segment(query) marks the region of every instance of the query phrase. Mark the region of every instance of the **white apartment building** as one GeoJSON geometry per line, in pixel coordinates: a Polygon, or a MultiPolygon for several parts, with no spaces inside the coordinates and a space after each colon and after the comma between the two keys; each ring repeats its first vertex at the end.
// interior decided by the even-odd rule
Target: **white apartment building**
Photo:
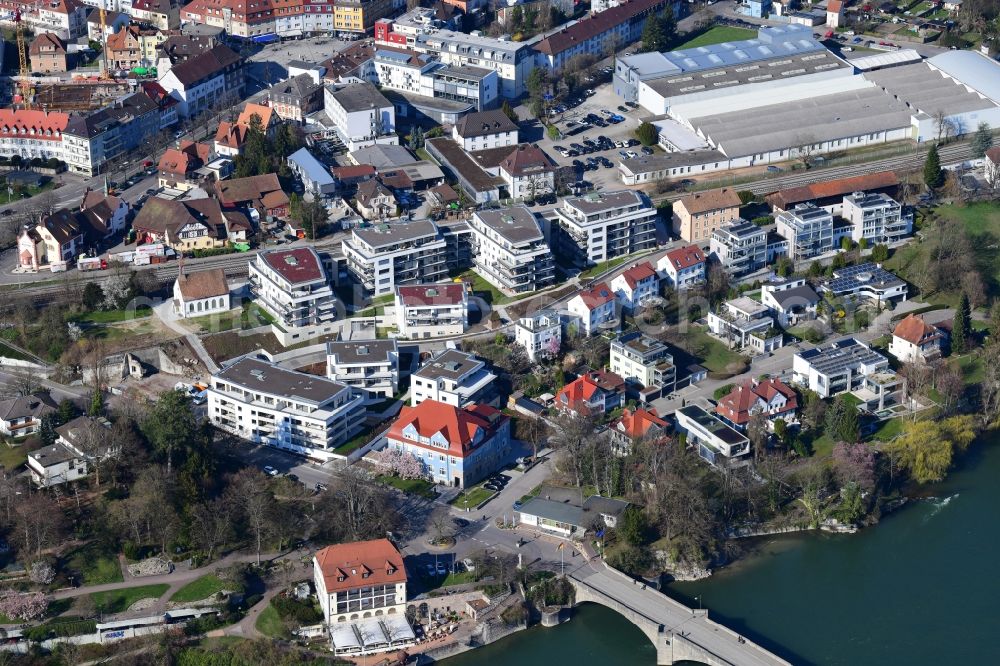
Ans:
{"type": "Polygon", "coordinates": [[[626,190],[611,192],[596,192],[564,199],[561,207],[556,209],[556,221],[561,232],[560,238],[567,252],[573,255],[577,264],[582,266],[603,262],[610,259],[654,247],[656,242],[655,221],[658,213],[646,197],[638,192],[626,190]]]}
{"type": "Polygon", "coordinates": [[[759,353],[769,352],[781,347],[783,342],[783,335],[776,327],[767,307],[747,296],[724,302],[717,312],[709,312],[707,319],[708,325],[712,333],[726,341],[731,348],[752,350],[759,353]]]}
{"type": "Polygon", "coordinates": [[[326,374],[328,378],[340,384],[363,391],[368,402],[377,402],[383,399],[391,398],[399,391],[399,355],[398,344],[395,339],[379,340],[372,340],[328,342],[326,346],[327,368],[326,374]]]}
{"type": "Polygon", "coordinates": [[[788,240],[788,257],[794,261],[809,259],[834,249],[834,224],[831,212],[812,203],[797,204],[793,209],[779,212],[775,219],[777,233],[788,240]]]}
{"type": "Polygon", "coordinates": [[[436,282],[447,279],[446,242],[437,226],[429,220],[417,220],[408,223],[380,224],[365,228],[354,227],[350,237],[342,242],[341,247],[347,261],[347,267],[352,276],[375,296],[393,293],[397,285],[413,283],[436,282]]]}
{"type": "Polygon", "coordinates": [[[688,446],[695,447],[699,456],[713,466],[729,468],[743,464],[749,460],[750,442],[746,436],[730,427],[697,405],[688,405],[676,411],[674,415],[679,431],[686,434],[688,446]]]}
{"type": "Polygon", "coordinates": [[[168,71],[160,73],[159,84],[179,102],[177,106],[179,114],[186,117],[196,115],[212,107],[228,101],[235,102],[241,96],[245,84],[242,59],[236,52],[222,44],[218,44],[210,48],[170,67],[168,71]]]}
{"type": "Polygon", "coordinates": [[[399,338],[406,339],[423,339],[462,335],[468,326],[468,297],[464,284],[456,283],[431,284],[398,286],[395,291],[395,312],[399,338]]]}
{"type": "Polygon", "coordinates": [[[360,148],[377,144],[398,145],[398,137],[395,132],[396,126],[394,105],[380,93],[374,85],[368,82],[359,82],[340,87],[328,86],[324,93],[324,111],[335,126],[335,130],[349,151],[354,151],[360,148]]]}
{"type": "Polygon", "coordinates": [[[557,355],[561,347],[562,339],[562,328],[560,315],[555,310],[541,310],[519,319],[515,326],[515,343],[524,348],[529,359],[533,362],[557,355]]]}
{"type": "Polygon", "coordinates": [[[805,278],[775,278],[761,285],[761,304],[765,307],[776,317],[779,324],[784,327],[795,326],[802,320],[815,319],[819,296],[805,278]]]}
{"type": "Polygon", "coordinates": [[[863,386],[865,377],[890,372],[888,359],[855,338],[846,338],[822,347],[817,347],[797,353],[793,358],[793,381],[815,392],[824,398],[855,390],[863,386]]]}
{"type": "Polygon", "coordinates": [[[606,283],[602,282],[580,292],[573,297],[567,305],[567,309],[580,320],[581,334],[589,336],[594,334],[601,330],[613,329],[617,330],[620,325],[620,315],[616,308],[617,302],[616,296],[606,283]]]}
{"type": "Polygon", "coordinates": [[[507,208],[476,211],[469,222],[472,232],[472,248],[476,271],[497,288],[506,293],[517,293],[530,292],[550,286],[555,280],[554,260],[539,222],[524,204],[507,208]]]}
{"type": "Polygon", "coordinates": [[[631,267],[611,280],[610,285],[622,306],[627,312],[634,313],[639,307],[659,296],[660,281],[659,276],[649,262],[644,262],[631,267]]]}
{"type": "Polygon", "coordinates": [[[666,281],[668,285],[679,291],[687,289],[704,282],[706,278],[706,260],[703,250],[695,245],[689,245],[672,250],[658,260],[657,265],[657,270],[661,278],[666,281]]]}
{"type": "Polygon", "coordinates": [[[338,457],[335,448],[351,440],[364,426],[364,398],[361,392],[326,378],[291,370],[272,363],[244,356],[213,375],[207,393],[207,414],[213,425],[251,442],[264,444],[325,461],[338,457]]]}
{"type": "Polygon", "coordinates": [[[494,383],[497,378],[484,361],[472,354],[454,349],[445,349],[437,353],[411,376],[411,406],[415,406],[426,400],[432,400],[461,408],[484,403],[498,408],[500,399],[494,383]]]}
{"type": "Polygon", "coordinates": [[[766,229],[745,221],[741,220],[736,223],[717,228],[712,234],[710,242],[710,255],[715,257],[725,269],[734,275],[741,275],[758,270],[765,265],[767,252],[767,234],[766,229]]]}
{"type": "Polygon", "coordinates": [[[258,253],[249,264],[248,270],[250,291],[259,306],[275,319],[272,330],[277,338],[285,345],[311,337],[332,332],[332,323],[337,317],[336,307],[337,302],[326,275],[321,259],[311,246],[287,250],[268,250],[258,253]]]}
{"type": "Polygon", "coordinates": [[[879,243],[894,243],[910,235],[913,221],[912,213],[908,212],[904,213],[903,206],[884,193],[872,193],[856,192],[843,198],[842,217],[852,224],[851,237],[853,241],[860,242],[863,237],[870,246],[879,243]]]}
{"type": "Polygon", "coordinates": [[[671,393],[676,385],[676,368],[667,344],[639,332],[630,332],[612,341],[610,348],[610,367],[612,372],[626,380],[629,393],[637,394],[643,403],[671,393]]]}
{"type": "Polygon", "coordinates": [[[467,151],[475,151],[509,146],[513,147],[519,144],[519,126],[498,109],[467,114],[461,117],[455,124],[452,131],[452,138],[467,151]]]}

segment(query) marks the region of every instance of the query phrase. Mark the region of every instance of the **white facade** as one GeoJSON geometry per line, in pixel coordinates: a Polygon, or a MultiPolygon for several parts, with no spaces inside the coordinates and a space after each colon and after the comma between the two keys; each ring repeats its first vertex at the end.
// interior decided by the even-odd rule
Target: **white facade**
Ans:
{"type": "Polygon", "coordinates": [[[758,270],[765,265],[767,249],[767,232],[761,227],[741,220],[736,223],[718,228],[712,234],[710,242],[710,255],[714,256],[725,269],[736,275],[740,275],[758,270]]]}
{"type": "Polygon", "coordinates": [[[856,389],[863,384],[864,377],[888,371],[889,365],[888,359],[855,338],[847,338],[823,347],[818,347],[798,353],[793,357],[793,381],[813,391],[825,398],[856,389]]]}
{"type": "Polygon", "coordinates": [[[883,193],[868,194],[859,192],[843,197],[842,216],[852,224],[851,239],[859,243],[863,237],[871,245],[879,243],[893,243],[909,236],[912,230],[912,214],[903,212],[902,205],[883,193]]]}
{"type": "Polygon", "coordinates": [[[713,334],[724,339],[731,348],[752,350],[761,353],[769,352],[782,346],[783,334],[775,328],[774,319],[768,314],[769,309],[746,296],[723,303],[718,312],[709,312],[707,319],[708,325],[713,334]]]}
{"type": "Polygon", "coordinates": [[[790,279],[776,279],[761,285],[761,303],[776,317],[779,324],[784,327],[795,326],[803,319],[815,319],[817,312],[818,296],[804,278],[792,278],[790,279]]]}
{"type": "Polygon", "coordinates": [[[616,309],[617,301],[613,292],[606,284],[601,283],[589,289],[574,296],[567,305],[567,309],[580,320],[581,333],[588,336],[596,333],[599,329],[608,327],[617,329],[621,319],[616,309]]]}
{"type": "Polygon", "coordinates": [[[610,286],[615,293],[622,307],[627,311],[634,312],[644,304],[659,295],[660,282],[659,277],[647,261],[629,269],[612,279],[610,286]]]}
{"type": "Polygon", "coordinates": [[[452,283],[436,285],[402,286],[396,288],[394,304],[399,337],[405,339],[422,339],[458,336],[465,332],[468,325],[468,298],[464,286],[452,283]]]}
{"type": "Polygon", "coordinates": [[[794,261],[810,259],[834,249],[834,227],[832,214],[824,208],[820,208],[811,203],[797,204],[793,209],[779,212],[775,219],[777,233],[788,240],[788,257],[794,261]]]}
{"type": "Polygon", "coordinates": [[[172,69],[159,77],[159,84],[172,95],[179,102],[176,108],[179,114],[186,117],[194,115],[207,108],[225,96],[226,80],[225,73],[221,70],[214,76],[196,82],[189,87],[180,81],[173,69],[172,69]]]}
{"type": "Polygon", "coordinates": [[[461,408],[483,402],[496,403],[498,399],[494,394],[496,375],[490,371],[485,362],[472,354],[452,349],[447,349],[438,353],[411,376],[410,401],[411,406],[415,406],[426,400],[432,400],[461,408]]]}
{"type": "Polygon", "coordinates": [[[750,443],[749,439],[696,405],[689,405],[676,411],[674,415],[677,422],[678,430],[686,434],[688,445],[697,447],[698,455],[714,466],[729,466],[740,463],[750,452],[750,443]]]}
{"type": "Polygon", "coordinates": [[[335,125],[337,133],[350,152],[375,144],[398,145],[398,137],[395,133],[396,126],[394,105],[377,91],[372,84],[364,82],[351,84],[341,88],[327,87],[324,93],[324,107],[326,114],[335,125]]]}
{"type": "Polygon", "coordinates": [[[347,261],[348,269],[355,279],[376,296],[393,293],[398,285],[441,281],[447,279],[446,248],[447,243],[435,224],[429,220],[420,220],[402,224],[387,224],[364,228],[354,228],[350,237],[340,244],[347,261]]]}
{"type": "Polygon", "coordinates": [[[654,247],[656,242],[655,223],[658,213],[646,197],[640,193],[628,190],[587,194],[581,197],[564,198],[562,207],[556,209],[556,220],[569,243],[569,248],[583,264],[593,264],[654,247]]]}
{"type": "Polygon", "coordinates": [[[476,211],[468,222],[472,232],[473,253],[476,271],[497,288],[507,293],[520,293],[534,291],[551,285],[555,278],[554,260],[541,227],[535,217],[525,205],[501,209],[476,211]]]}
{"type": "Polygon", "coordinates": [[[706,278],[706,263],[704,254],[699,247],[692,245],[669,252],[657,261],[657,270],[659,274],[670,286],[679,291],[685,290],[704,282],[706,278]]]}
{"type": "Polygon", "coordinates": [[[613,340],[610,347],[610,367],[612,372],[620,376],[631,384],[637,383],[645,389],[641,394],[644,399],[660,397],[663,393],[672,392],[676,384],[676,369],[673,361],[673,357],[665,343],[637,332],[631,332],[613,340]]]}
{"type": "Polygon", "coordinates": [[[399,391],[399,352],[396,340],[364,340],[350,342],[342,341],[328,342],[326,347],[327,365],[327,377],[340,384],[362,390],[371,401],[391,398],[399,391]]]}
{"type": "Polygon", "coordinates": [[[274,364],[247,357],[239,360],[212,376],[208,392],[207,414],[213,425],[249,441],[264,444],[325,461],[337,457],[334,449],[350,440],[362,429],[364,422],[364,399],[360,392],[325,378],[286,369],[274,364]]]}
{"type": "Polygon", "coordinates": [[[305,337],[329,331],[328,325],[337,318],[336,306],[337,302],[318,254],[311,248],[298,248],[293,250],[272,250],[259,252],[250,263],[248,270],[250,290],[257,304],[274,318],[283,331],[293,339],[301,335],[305,337]]]}
{"type": "Polygon", "coordinates": [[[529,359],[533,362],[556,355],[560,349],[562,340],[562,329],[560,316],[556,311],[544,310],[519,319],[515,327],[515,343],[524,348],[529,359]]]}

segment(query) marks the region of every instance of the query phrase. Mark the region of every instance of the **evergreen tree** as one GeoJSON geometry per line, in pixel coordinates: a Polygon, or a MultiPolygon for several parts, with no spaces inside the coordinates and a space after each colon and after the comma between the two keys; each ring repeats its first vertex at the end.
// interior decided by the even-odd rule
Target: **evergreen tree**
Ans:
{"type": "Polygon", "coordinates": [[[519,121],[519,117],[513,108],[508,100],[504,100],[501,110],[511,121],[516,123],[519,121]]]}
{"type": "Polygon", "coordinates": [[[56,417],[55,422],[59,425],[67,423],[77,416],[77,409],[73,402],[66,398],[64,398],[59,404],[57,417],[56,417]]]}
{"type": "Polygon", "coordinates": [[[103,410],[103,397],[100,388],[95,388],[93,392],[90,405],[88,409],[88,415],[92,417],[100,416],[103,410]]]}
{"type": "Polygon", "coordinates": [[[953,318],[952,337],[952,349],[957,353],[964,353],[968,348],[968,338],[970,330],[970,326],[971,310],[968,298],[963,292],[953,318]]]}
{"type": "Polygon", "coordinates": [[[923,173],[924,181],[928,188],[932,189],[940,186],[944,180],[941,168],[937,145],[932,145],[929,150],[925,161],[923,173]]]}
{"type": "Polygon", "coordinates": [[[46,414],[41,417],[38,435],[40,440],[44,446],[50,446],[54,444],[57,438],[57,434],[55,430],[56,422],[56,417],[52,414],[46,414]]]}
{"type": "Polygon", "coordinates": [[[642,33],[642,46],[644,51],[651,52],[658,52],[663,51],[666,43],[662,22],[658,18],[654,17],[647,20],[642,33]]]}
{"type": "Polygon", "coordinates": [[[648,122],[643,121],[635,130],[635,135],[644,146],[651,146],[657,143],[658,139],[658,132],[656,126],[648,122]]]}
{"type": "Polygon", "coordinates": [[[825,432],[835,441],[853,443],[859,440],[859,429],[858,412],[854,405],[847,401],[843,394],[836,397],[825,418],[825,432]]]}
{"type": "Polygon", "coordinates": [[[993,145],[993,137],[991,128],[989,124],[985,122],[981,122],[978,126],[971,143],[972,153],[973,158],[980,159],[984,157],[986,153],[993,145]]]}
{"type": "Polygon", "coordinates": [[[92,282],[88,282],[85,286],[83,291],[82,298],[83,304],[86,309],[92,311],[97,309],[103,301],[104,297],[103,291],[98,283],[92,282]]]}

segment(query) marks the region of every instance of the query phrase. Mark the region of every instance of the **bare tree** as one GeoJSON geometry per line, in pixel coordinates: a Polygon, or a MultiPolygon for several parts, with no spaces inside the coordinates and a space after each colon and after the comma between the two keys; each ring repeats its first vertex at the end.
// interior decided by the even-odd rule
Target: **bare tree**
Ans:
{"type": "Polygon", "coordinates": [[[62,510],[54,499],[45,493],[36,492],[23,494],[14,505],[14,540],[18,547],[19,557],[23,560],[40,558],[44,551],[60,542],[64,533],[65,518],[62,510]]]}
{"type": "Polygon", "coordinates": [[[261,471],[251,468],[244,468],[232,477],[229,489],[229,499],[238,507],[253,540],[256,554],[256,564],[260,566],[260,557],[264,540],[270,525],[270,519],[276,503],[273,494],[268,486],[268,479],[261,471]]]}
{"type": "Polygon", "coordinates": [[[212,561],[217,549],[225,544],[232,537],[233,517],[233,504],[224,498],[221,498],[197,505],[191,513],[190,531],[192,538],[199,548],[205,552],[208,561],[212,561]]]}
{"type": "Polygon", "coordinates": [[[30,366],[7,369],[6,373],[10,378],[4,386],[0,389],[0,393],[12,396],[27,396],[39,391],[42,387],[41,382],[34,368],[30,366]]]}
{"type": "Polygon", "coordinates": [[[575,486],[580,488],[582,481],[582,472],[583,458],[588,445],[588,440],[593,437],[595,423],[591,417],[566,412],[555,420],[556,432],[554,436],[550,438],[550,444],[561,452],[562,457],[568,464],[572,472],[575,486]]]}

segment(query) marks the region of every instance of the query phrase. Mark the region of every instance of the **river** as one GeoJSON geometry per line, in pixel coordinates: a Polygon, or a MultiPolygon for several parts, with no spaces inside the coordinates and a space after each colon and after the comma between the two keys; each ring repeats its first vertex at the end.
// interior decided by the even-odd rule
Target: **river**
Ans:
{"type": "MultiPolygon", "coordinates": [[[[977,444],[945,482],[929,487],[935,497],[915,500],[873,527],[852,535],[805,533],[761,540],[757,553],[705,580],[671,585],[667,593],[694,605],[699,595],[713,617],[797,664],[903,666],[1000,663],[1000,469],[1000,435],[991,440],[977,444]]],[[[570,623],[554,628],[536,627],[490,646],[446,661],[447,666],[465,666],[482,663],[527,666],[628,664],[638,666],[655,664],[655,651],[642,634],[611,610],[587,604],[580,608],[570,623]]]]}

